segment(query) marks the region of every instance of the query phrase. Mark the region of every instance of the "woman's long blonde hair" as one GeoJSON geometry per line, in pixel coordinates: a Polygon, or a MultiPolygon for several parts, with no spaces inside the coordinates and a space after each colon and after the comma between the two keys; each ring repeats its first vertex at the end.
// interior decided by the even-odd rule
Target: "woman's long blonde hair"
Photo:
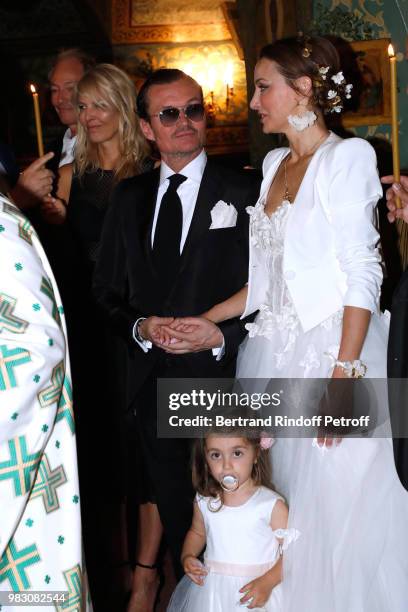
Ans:
{"type": "MultiPolygon", "coordinates": [[[[115,170],[115,177],[117,181],[140,173],[145,159],[148,153],[148,145],[140,129],[139,122],[136,112],[136,91],[132,82],[125,72],[111,64],[101,63],[89,70],[78,83],[76,90],[76,105],[81,95],[90,95],[105,102],[119,113],[119,141],[120,153],[119,162],[115,170]]],[[[78,121],[78,134],[75,152],[75,171],[80,177],[88,170],[94,170],[99,167],[100,163],[97,152],[97,146],[89,141],[86,130],[78,121]]]]}

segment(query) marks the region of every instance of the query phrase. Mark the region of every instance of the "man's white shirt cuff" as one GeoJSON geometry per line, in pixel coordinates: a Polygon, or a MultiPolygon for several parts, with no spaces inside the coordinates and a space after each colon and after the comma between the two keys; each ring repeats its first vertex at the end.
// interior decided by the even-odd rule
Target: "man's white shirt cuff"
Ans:
{"type": "Polygon", "coordinates": [[[136,342],[142,349],[146,354],[152,347],[152,345],[151,341],[147,340],[139,340],[136,334],[138,323],[146,319],[146,317],[139,317],[136,321],[133,327],[133,337],[136,342]]]}
{"type": "Polygon", "coordinates": [[[213,348],[212,351],[213,356],[216,358],[216,361],[220,361],[223,357],[225,353],[225,339],[223,336],[223,342],[221,347],[213,348]]]}

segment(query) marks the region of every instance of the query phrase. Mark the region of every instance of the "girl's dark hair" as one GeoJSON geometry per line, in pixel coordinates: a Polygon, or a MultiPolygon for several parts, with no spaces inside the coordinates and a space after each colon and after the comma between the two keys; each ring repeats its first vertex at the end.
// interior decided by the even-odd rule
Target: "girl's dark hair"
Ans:
{"type": "MultiPolygon", "coordinates": [[[[206,456],[206,440],[211,435],[224,436],[224,432],[216,433],[210,430],[205,438],[196,439],[193,445],[192,462],[192,480],[194,489],[201,495],[219,500],[219,504],[209,505],[210,510],[214,511],[219,511],[222,507],[224,503],[224,492],[218,481],[214,479],[208,467],[206,456]]],[[[251,476],[253,481],[256,486],[263,486],[272,490],[271,475],[271,469],[269,457],[269,452],[260,448],[260,436],[253,437],[248,435],[243,435],[241,431],[233,431],[229,430],[224,437],[241,437],[251,444],[255,449],[257,454],[251,476]]]]}
{"type": "Polygon", "coordinates": [[[266,58],[276,63],[279,71],[289,86],[299,93],[294,83],[299,77],[308,76],[312,81],[312,104],[325,113],[333,111],[333,99],[329,99],[327,95],[329,91],[335,89],[343,101],[345,95],[344,86],[340,87],[333,82],[332,77],[341,70],[339,54],[329,39],[322,37],[314,37],[300,36],[281,39],[262,48],[259,59],[266,58]],[[319,72],[320,68],[330,68],[324,76],[319,72]]]}

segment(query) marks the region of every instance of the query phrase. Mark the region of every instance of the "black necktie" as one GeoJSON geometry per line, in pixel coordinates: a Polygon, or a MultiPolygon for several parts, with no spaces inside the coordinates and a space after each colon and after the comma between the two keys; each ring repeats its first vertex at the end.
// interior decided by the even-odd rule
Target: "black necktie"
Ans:
{"type": "Polygon", "coordinates": [[[167,288],[170,289],[172,283],[177,272],[180,258],[180,246],[182,231],[183,214],[181,201],[177,193],[177,188],[188,178],[179,174],[173,174],[169,179],[169,186],[162,198],[161,202],[154,235],[153,252],[156,267],[159,274],[167,288]]]}

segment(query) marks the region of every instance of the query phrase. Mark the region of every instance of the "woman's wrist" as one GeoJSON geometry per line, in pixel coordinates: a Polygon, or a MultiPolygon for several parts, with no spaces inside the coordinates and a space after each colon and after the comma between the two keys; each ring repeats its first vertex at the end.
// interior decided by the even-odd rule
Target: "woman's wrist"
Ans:
{"type": "Polygon", "coordinates": [[[367,372],[367,367],[365,363],[359,359],[345,360],[339,359],[341,358],[335,359],[331,354],[330,356],[334,362],[332,363],[333,369],[333,375],[344,375],[344,377],[357,379],[364,378],[367,372]]]}

